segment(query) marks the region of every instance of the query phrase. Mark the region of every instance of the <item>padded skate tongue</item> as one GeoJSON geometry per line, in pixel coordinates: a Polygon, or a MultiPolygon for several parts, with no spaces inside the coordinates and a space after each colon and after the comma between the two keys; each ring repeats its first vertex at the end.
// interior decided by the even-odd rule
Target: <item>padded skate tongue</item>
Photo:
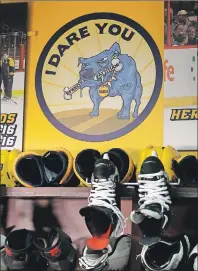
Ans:
{"type": "Polygon", "coordinates": [[[145,217],[142,223],[139,225],[141,230],[143,234],[141,239],[140,240],[140,244],[145,245],[151,245],[156,243],[160,241],[161,237],[162,225],[162,219],[156,220],[155,218],[151,218],[145,217]]]}
{"type": "Polygon", "coordinates": [[[68,160],[66,156],[61,152],[52,151],[48,151],[48,152],[44,154],[42,158],[42,162],[44,167],[44,170],[45,178],[47,182],[52,184],[53,183],[58,184],[61,180],[67,168],[68,160]]]}
{"type": "Polygon", "coordinates": [[[87,182],[90,186],[91,180],[91,179],[94,169],[95,162],[99,159],[100,159],[101,154],[96,150],[92,149],[86,149],[82,151],[76,156],[74,163],[74,169],[77,176],[82,182],[87,182]]]}
{"type": "Polygon", "coordinates": [[[141,167],[140,173],[143,174],[151,174],[161,172],[159,171],[164,171],[164,167],[162,163],[158,158],[158,157],[153,156],[149,156],[149,157],[145,159],[141,167]]]}
{"type": "Polygon", "coordinates": [[[94,237],[87,240],[86,245],[89,249],[96,250],[102,250],[107,247],[107,246],[109,243],[109,239],[111,232],[111,225],[110,225],[106,233],[103,234],[99,236],[94,236],[94,237]]]}
{"type": "Polygon", "coordinates": [[[132,176],[133,175],[134,167],[132,160],[128,154],[123,150],[119,148],[113,148],[108,151],[108,154],[110,159],[116,167],[118,170],[120,178],[120,182],[128,182],[132,176]]]}
{"type": "Polygon", "coordinates": [[[113,222],[113,211],[107,208],[98,206],[90,206],[83,208],[80,210],[80,214],[85,217],[86,224],[89,230],[93,237],[87,242],[87,246],[92,249],[97,250],[105,248],[108,245],[109,241],[109,236],[111,235],[113,222]]]}
{"type": "Polygon", "coordinates": [[[95,163],[94,170],[94,174],[95,178],[100,180],[101,179],[106,179],[108,178],[115,173],[115,167],[111,161],[103,158],[101,159],[100,159],[95,163]]]}

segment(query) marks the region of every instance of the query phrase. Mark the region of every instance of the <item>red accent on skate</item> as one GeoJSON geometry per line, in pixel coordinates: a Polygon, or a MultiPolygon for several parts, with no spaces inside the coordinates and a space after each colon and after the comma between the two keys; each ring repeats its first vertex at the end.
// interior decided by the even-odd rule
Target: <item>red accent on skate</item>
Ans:
{"type": "Polygon", "coordinates": [[[54,257],[56,256],[56,257],[60,256],[61,252],[60,248],[58,247],[56,247],[51,250],[50,251],[50,255],[54,257]]]}
{"type": "Polygon", "coordinates": [[[86,245],[89,248],[93,250],[101,250],[105,248],[106,248],[109,243],[109,239],[111,232],[111,224],[109,228],[108,228],[107,232],[99,236],[95,236],[87,240],[86,245]]]}
{"type": "Polygon", "coordinates": [[[12,256],[12,252],[6,247],[5,248],[6,253],[8,256],[12,256]]]}

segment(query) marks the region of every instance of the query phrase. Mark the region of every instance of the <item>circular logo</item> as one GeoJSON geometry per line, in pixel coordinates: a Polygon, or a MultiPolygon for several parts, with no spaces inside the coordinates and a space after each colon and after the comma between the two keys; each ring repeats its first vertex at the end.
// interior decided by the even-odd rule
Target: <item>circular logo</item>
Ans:
{"type": "Polygon", "coordinates": [[[103,141],[115,139],[128,133],[142,123],[152,110],[158,98],[161,89],[163,76],[162,61],[158,48],[149,33],[140,25],[136,22],[124,16],[112,13],[93,13],[77,18],[63,26],[53,35],[44,48],[39,59],[36,72],[36,90],[38,99],[41,107],[45,115],[52,124],[59,130],[65,134],[76,139],[87,141],[103,141]]]}

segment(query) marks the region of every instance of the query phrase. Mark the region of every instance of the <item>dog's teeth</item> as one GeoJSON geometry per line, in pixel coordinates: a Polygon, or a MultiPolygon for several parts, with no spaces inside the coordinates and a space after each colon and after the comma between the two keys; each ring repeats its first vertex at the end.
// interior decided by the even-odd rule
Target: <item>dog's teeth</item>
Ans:
{"type": "Polygon", "coordinates": [[[97,81],[97,76],[95,76],[94,79],[95,80],[97,81]]]}
{"type": "Polygon", "coordinates": [[[112,77],[112,80],[116,80],[116,78],[114,77],[112,77]]]}
{"type": "Polygon", "coordinates": [[[108,84],[111,88],[111,82],[108,82],[108,84]]]}
{"type": "Polygon", "coordinates": [[[101,77],[103,83],[104,80],[104,76],[101,77]]]}

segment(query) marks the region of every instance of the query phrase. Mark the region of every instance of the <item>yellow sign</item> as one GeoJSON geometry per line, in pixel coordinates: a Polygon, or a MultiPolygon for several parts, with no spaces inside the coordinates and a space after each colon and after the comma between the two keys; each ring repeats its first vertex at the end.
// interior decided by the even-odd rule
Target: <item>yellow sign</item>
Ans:
{"type": "Polygon", "coordinates": [[[28,92],[26,97],[27,101],[26,118],[25,149],[49,148],[60,146],[64,146],[75,153],[84,148],[89,147],[101,149],[106,149],[106,140],[109,147],[117,146],[130,149],[135,148],[139,149],[149,144],[162,144],[163,107],[160,103],[161,95],[156,105],[161,90],[162,76],[162,62],[160,57],[163,53],[163,38],[159,34],[163,29],[163,3],[119,2],[107,2],[103,3],[79,2],[81,9],[76,9],[76,3],[68,2],[53,2],[43,3],[30,3],[31,21],[29,25],[34,31],[38,31],[38,36],[29,38],[30,56],[27,83],[28,92]],[[35,91],[33,88],[34,76],[36,72],[35,91]],[[149,16],[154,9],[156,16],[149,16]],[[65,10],[72,11],[65,16],[65,10]],[[158,129],[151,129],[154,124],[158,129]],[[31,103],[31,109],[27,105],[31,103]]]}

